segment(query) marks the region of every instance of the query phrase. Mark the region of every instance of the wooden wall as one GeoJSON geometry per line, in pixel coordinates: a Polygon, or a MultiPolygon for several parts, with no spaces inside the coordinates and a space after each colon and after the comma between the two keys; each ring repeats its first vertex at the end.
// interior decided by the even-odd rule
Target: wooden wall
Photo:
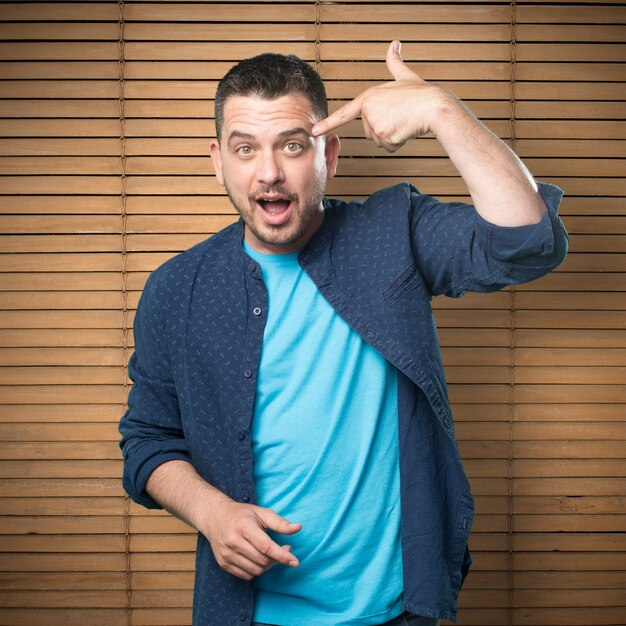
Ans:
{"type": "MultiPolygon", "coordinates": [[[[626,623],[626,333],[625,72],[626,7],[620,2],[511,2],[262,1],[250,2],[2,2],[2,64],[0,318],[1,369],[0,480],[1,525],[0,624],[14,626],[189,625],[195,535],[163,512],[149,512],[129,502],[121,489],[117,426],[128,390],[125,365],[132,350],[132,316],[148,273],[168,258],[229,224],[236,216],[214,178],[207,146],[214,129],[212,100],[217,81],[236,60],[264,51],[293,52],[314,64],[326,81],[333,108],[388,76],[383,59],[389,39],[401,38],[405,60],[422,76],[453,89],[497,134],[511,141],[537,177],[565,188],[561,213],[570,233],[570,255],[555,274],[501,293],[434,301],[462,455],[476,496],[477,517],[471,543],[476,563],[461,596],[461,625],[616,625],[626,623]]],[[[391,157],[363,139],[359,122],[342,128],[343,154],[331,194],[350,198],[405,179],[442,199],[466,198],[465,186],[433,138],[418,139],[391,157]]]]}

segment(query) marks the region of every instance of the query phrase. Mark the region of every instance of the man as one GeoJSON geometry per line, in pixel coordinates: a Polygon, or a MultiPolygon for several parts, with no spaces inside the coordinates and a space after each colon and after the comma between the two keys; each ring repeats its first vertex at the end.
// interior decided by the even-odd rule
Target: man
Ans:
{"type": "Polygon", "coordinates": [[[216,97],[217,140],[210,144],[216,175],[243,219],[157,269],[146,284],[135,322],[136,350],[128,367],[134,384],[121,425],[125,488],[136,501],[148,507],[162,506],[198,529],[193,625],[273,624],[283,626],[319,626],[391,624],[434,625],[441,619],[456,619],[457,595],[470,563],[467,543],[473,516],[473,504],[456,445],[430,300],[437,293],[458,297],[468,290],[488,292],[541,276],[557,266],[566,255],[567,237],[556,212],[562,193],[551,185],[537,185],[516,156],[473,117],[452,94],[417,77],[401,60],[399,42],[391,42],[386,62],[394,80],[367,90],[329,117],[322,81],[309,66],[295,57],[262,55],[236,65],[221,81],[216,97]],[[324,199],[324,188],[337,166],[340,140],[330,131],[360,116],[367,136],[389,152],[430,131],[437,137],[468,186],[474,205],[440,203],[404,183],[378,192],[362,203],[324,199]]]}

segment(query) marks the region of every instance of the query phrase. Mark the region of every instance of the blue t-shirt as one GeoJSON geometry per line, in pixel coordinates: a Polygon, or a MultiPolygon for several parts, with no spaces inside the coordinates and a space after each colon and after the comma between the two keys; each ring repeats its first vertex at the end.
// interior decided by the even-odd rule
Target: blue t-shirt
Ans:
{"type": "Polygon", "coordinates": [[[254,478],[258,505],[271,508],[286,519],[303,524],[300,532],[290,536],[270,533],[280,545],[289,544],[300,562],[298,569],[278,564],[255,579],[255,604],[253,621],[292,626],[378,625],[403,612],[402,559],[400,537],[400,495],[397,420],[397,373],[394,367],[364,341],[330,306],[298,263],[298,253],[276,255],[260,254],[244,244],[246,252],[260,263],[269,301],[251,430],[254,478]]]}

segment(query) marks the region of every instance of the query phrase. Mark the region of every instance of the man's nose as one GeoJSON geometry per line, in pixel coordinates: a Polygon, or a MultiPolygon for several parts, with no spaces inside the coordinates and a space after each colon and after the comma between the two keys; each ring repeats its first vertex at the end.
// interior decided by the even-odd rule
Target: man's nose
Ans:
{"type": "Polygon", "coordinates": [[[261,159],[259,159],[259,163],[257,171],[257,180],[268,185],[274,184],[283,180],[283,173],[281,165],[279,161],[273,153],[266,153],[268,154],[263,154],[261,159]]]}

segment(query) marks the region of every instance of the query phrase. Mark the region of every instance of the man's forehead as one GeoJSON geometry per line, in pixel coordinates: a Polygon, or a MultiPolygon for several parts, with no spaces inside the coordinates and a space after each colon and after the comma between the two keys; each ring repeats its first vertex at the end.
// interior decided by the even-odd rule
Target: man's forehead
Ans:
{"type": "Polygon", "coordinates": [[[290,93],[272,99],[268,99],[253,95],[249,96],[237,95],[230,96],[224,104],[224,123],[228,125],[236,123],[262,123],[266,121],[274,123],[282,119],[298,119],[312,123],[317,121],[311,102],[307,97],[299,93],[290,93]]]}

